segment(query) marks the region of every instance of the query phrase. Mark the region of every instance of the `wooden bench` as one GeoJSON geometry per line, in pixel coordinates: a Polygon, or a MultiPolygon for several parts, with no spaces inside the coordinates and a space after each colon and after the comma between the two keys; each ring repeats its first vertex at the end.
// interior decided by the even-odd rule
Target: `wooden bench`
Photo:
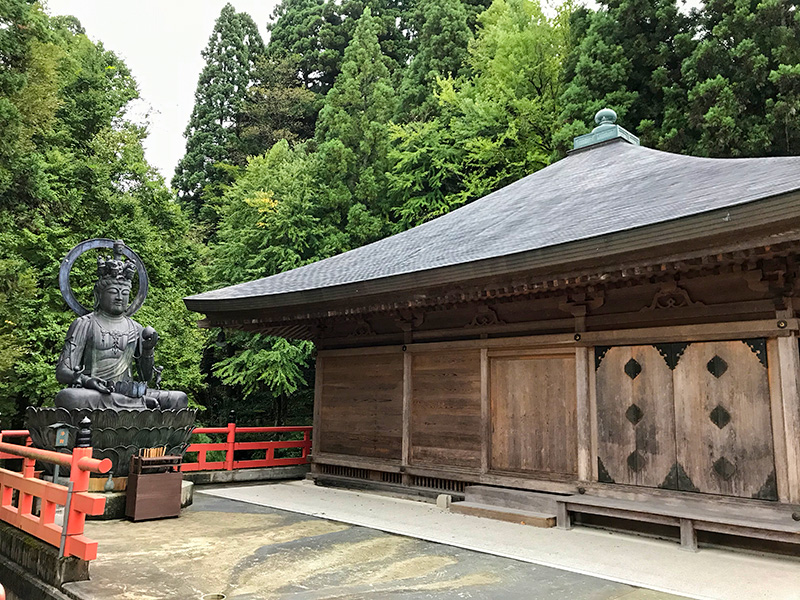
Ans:
{"type": "Polygon", "coordinates": [[[751,506],[737,505],[720,501],[712,504],[709,499],[699,500],[668,498],[650,498],[639,500],[631,500],[583,495],[557,497],[557,528],[572,529],[571,513],[582,513],[627,519],[680,527],[681,548],[692,551],[697,551],[697,530],[792,543],[800,543],[800,514],[789,505],[777,504],[773,507],[761,504],[751,506]]]}

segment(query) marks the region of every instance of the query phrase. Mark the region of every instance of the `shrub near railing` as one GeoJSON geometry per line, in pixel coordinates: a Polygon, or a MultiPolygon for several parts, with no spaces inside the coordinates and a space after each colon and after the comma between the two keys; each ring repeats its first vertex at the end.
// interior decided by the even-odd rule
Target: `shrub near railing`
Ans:
{"type": "Polygon", "coordinates": [[[186,451],[187,455],[197,453],[196,462],[189,462],[193,457],[188,457],[182,464],[182,471],[230,470],[307,464],[311,448],[311,426],[267,427],[239,427],[232,421],[225,427],[201,427],[194,430],[193,435],[211,435],[224,436],[225,441],[215,442],[199,442],[190,444],[186,451]],[[264,450],[264,458],[236,460],[236,452],[264,450]],[[287,440],[258,440],[257,438],[266,435],[275,436],[280,434],[294,434],[303,439],[287,440]],[[282,449],[299,449],[299,456],[278,457],[282,449]],[[224,452],[224,460],[208,460],[208,453],[224,452]],[[247,441],[237,440],[237,435],[248,437],[247,441]],[[253,434],[258,434],[255,441],[253,441],[253,434]]]}

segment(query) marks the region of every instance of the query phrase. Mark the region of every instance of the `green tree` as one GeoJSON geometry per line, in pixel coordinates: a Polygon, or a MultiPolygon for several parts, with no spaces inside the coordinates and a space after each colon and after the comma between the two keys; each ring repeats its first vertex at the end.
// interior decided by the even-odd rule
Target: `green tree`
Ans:
{"type": "MultiPolygon", "coordinates": [[[[316,260],[320,217],[316,214],[312,159],[302,144],[292,149],[286,140],[280,140],[264,155],[251,158],[242,174],[226,193],[226,204],[216,244],[211,253],[211,276],[215,285],[229,285],[253,280],[297,267],[316,260]]],[[[238,416],[249,422],[267,420],[272,424],[309,423],[313,393],[308,384],[313,379],[309,365],[312,346],[309,342],[288,342],[279,338],[242,333],[224,335],[217,331],[216,341],[208,346],[204,362],[207,368],[209,392],[204,399],[211,421],[223,418],[235,403],[238,416]]]]}
{"type": "Polygon", "coordinates": [[[395,111],[396,102],[386,58],[382,53],[378,39],[381,23],[367,7],[358,21],[353,39],[346,50],[341,74],[326,98],[318,120],[316,129],[318,186],[324,208],[330,211],[329,224],[329,247],[322,251],[323,255],[333,254],[385,236],[391,208],[384,192],[387,186],[386,173],[388,169],[389,123],[395,111]],[[342,230],[348,232],[345,239],[341,234],[342,230]]]}
{"type": "Polygon", "coordinates": [[[35,137],[49,132],[58,107],[56,63],[58,59],[58,49],[52,42],[52,35],[47,25],[46,17],[39,6],[23,0],[0,0],[0,207],[5,209],[19,203],[34,203],[47,192],[47,179],[43,157],[36,149],[35,137]]]}
{"type": "Polygon", "coordinates": [[[473,32],[477,31],[479,15],[489,8],[493,0],[463,0],[463,3],[467,11],[467,21],[468,25],[473,32]]]}
{"type": "Polygon", "coordinates": [[[272,23],[267,26],[271,37],[266,51],[271,60],[281,60],[293,56],[297,57],[297,76],[303,86],[317,94],[324,95],[330,90],[339,72],[343,54],[349,40],[347,32],[343,27],[340,8],[336,3],[325,0],[282,0],[275,9],[272,15],[272,23]]]}
{"type": "Polygon", "coordinates": [[[701,37],[694,51],[683,63],[683,76],[686,82],[688,109],[684,112],[685,118],[675,125],[684,127],[690,139],[684,143],[684,151],[707,156],[755,156],[792,155],[800,153],[800,13],[797,2],[786,0],[769,0],[763,3],[752,0],[709,0],[698,15],[701,37]]]}
{"type": "Polygon", "coordinates": [[[344,0],[342,3],[343,25],[348,37],[348,46],[356,35],[358,23],[366,10],[369,9],[370,15],[373,20],[384,61],[391,75],[399,82],[399,76],[407,64],[412,51],[411,44],[407,36],[413,13],[413,3],[405,0],[344,0]]]}
{"type": "MultiPolygon", "coordinates": [[[[255,74],[255,84],[249,89],[238,118],[239,130],[240,151],[243,156],[253,156],[262,154],[282,138],[293,143],[313,138],[316,119],[319,109],[318,97],[297,78],[298,63],[296,55],[280,58],[264,58],[258,62],[255,74]]],[[[245,162],[240,158],[233,162],[245,162]]]]}
{"type": "Polygon", "coordinates": [[[358,23],[365,9],[369,8],[375,22],[376,32],[386,64],[392,74],[399,78],[410,57],[411,45],[407,35],[411,27],[413,4],[400,0],[282,0],[272,15],[273,22],[268,27],[271,33],[267,53],[272,58],[282,58],[293,55],[298,57],[298,77],[307,88],[322,96],[326,95],[333,86],[342,68],[345,50],[352,40],[358,23]]]}
{"type": "Polygon", "coordinates": [[[436,217],[512,182],[548,164],[554,151],[553,137],[557,122],[561,90],[561,60],[568,41],[568,21],[571,8],[568,4],[551,20],[544,15],[538,2],[531,0],[496,0],[479,18],[481,26],[470,51],[471,78],[441,80],[438,95],[441,115],[428,122],[393,128],[390,188],[402,229],[436,217]]]}
{"type": "Polygon", "coordinates": [[[208,43],[202,54],[206,63],[198,79],[194,108],[184,135],[186,139],[186,153],[177,166],[172,183],[183,206],[198,220],[214,228],[218,218],[218,207],[213,200],[220,195],[220,187],[231,183],[231,170],[224,166],[237,153],[239,142],[237,117],[253,79],[256,62],[264,53],[263,42],[250,16],[245,13],[237,13],[231,4],[226,4],[216,22],[208,43]]]}
{"type": "MultiPolygon", "coordinates": [[[[24,148],[37,161],[41,176],[3,191],[4,210],[0,211],[0,275],[0,411],[12,417],[3,426],[21,427],[24,407],[51,403],[59,386],[54,377],[54,365],[63,345],[67,327],[74,317],[62,300],[57,284],[60,260],[76,243],[91,237],[121,237],[144,257],[151,279],[151,296],[137,318],[156,327],[162,336],[156,359],[167,367],[164,384],[196,396],[201,380],[198,364],[203,339],[181,298],[204,287],[201,246],[192,240],[192,230],[160,176],[145,162],[142,145],[145,129],[126,120],[125,107],[139,93],[126,67],[115,55],[89,40],[76,20],[69,18],[52,19],[36,8],[38,34],[29,44],[25,60],[16,64],[21,82],[11,100],[19,103],[20,126],[7,131],[3,141],[7,148],[24,148]]],[[[89,305],[94,278],[92,260],[87,256],[75,267],[72,279],[82,303],[89,305]]],[[[31,173],[19,173],[26,165],[12,160],[5,163],[10,181],[21,182],[31,173]]],[[[25,23],[12,20],[9,28],[30,32],[25,23]]]]}
{"type": "MultiPolygon", "coordinates": [[[[21,307],[30,302],[35,296],[35,274],[29,266],[19,259],[0,259],[0,373],[10,373],[23,355],[25,350],[18,327],[22,316],[21,307]]],[[[7,407],[2,413],[9,412],[7,407]]]]}
{"type": "Polygon", "coordinates": [[[264,277],[307,264],[316,258],[319,217],[315,215],[315,188],[312,159],[307,153],[305,147],[290,148],[286,140],[281,140],[262,156],[252,157],[242,174],[226,193],[226,201],[217,241],[211,253],[210,276],[213,284],[219,286],[236,284],[264,277]]]}
{"type": "MultiPolygon", "coordinates": [[[[573,137],[586,132],[595,112],[604,107],[612,107],[618,114],[620,123],[641,137],[647,145],[661,145],[660,137],[666,106],[674,104],[681,96],[681,61],[691,53],[693,32],[691,20],[679,11],[675,0],[602,0],[600,9],[589,16],[589,25],[579,44],[573,47],[568,63],[566,87],[561,100],[563,107],[561,118],[564,123],[556,137],[561,152],[571,147],[573,137]]],[[[576,18],[585,26],[586,13],[577,13],[576,18]]],[[[678,130],[666,135],[679,135],[678,130]]]]}
{"type": "Polygon", "coordinates": [[[400,93],[401,100],[399,114],[401,120],[424,120],[438,112],[438,102],[434,94],[438,87],[437,79],[462,77],[468,74],[468,46],[472,38],[472,32],[467,24],[468,14],[461,0],[420,0],[417,6],[418,20],[422,25],[416,41],[416,53],[404,73],[400,93]]]}

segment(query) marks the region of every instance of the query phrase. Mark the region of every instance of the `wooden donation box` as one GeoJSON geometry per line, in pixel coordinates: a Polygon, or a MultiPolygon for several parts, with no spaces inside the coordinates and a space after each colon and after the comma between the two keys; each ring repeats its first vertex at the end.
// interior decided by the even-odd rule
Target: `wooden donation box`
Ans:
{"type": "Polygon", "coordinates": [[[180,470],[182,457],[167,455],[153,458],[138,456],[131,457],[130,470],[127,487],[126,516],[134,521],[172,517],[179,516],[181,505],[181,487],[183,475],[180,470]]]}

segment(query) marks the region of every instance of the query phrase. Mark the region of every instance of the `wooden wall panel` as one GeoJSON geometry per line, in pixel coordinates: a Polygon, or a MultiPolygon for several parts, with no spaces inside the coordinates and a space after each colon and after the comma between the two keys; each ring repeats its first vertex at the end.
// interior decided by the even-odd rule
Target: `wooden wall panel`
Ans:
{"type": "Polygon", "coordinates": [[[596,399],[598,442],[598,477],[599,481],[654,487],[663,486],[676,460],[672,372],[665,360],[654,346],[621,346],[595,349],[599,364],[596,373],[596,399]]]}
{"type": "Polygon", "coordinates": [[[491,469],[499,471],[528,472],[547,474],[577,475],[576,367],[574,354],[567,354],[490,358],[490,389],[492,428],[491,449],[491,469]]]}
{"type": "Polygon", "coordinates": [[[768,500],[777,500],[766,348],[763,340],[696,343],[688,345],[674,372],[676,422],[678,459],[697,491],[768,500]]]}
{"type": "Polygon", "coordinates": [[[403,353],[399,352],[390,354],[367,354],[344,356],[329,356],[324,358],[319,426],[322,430],[319,436],[319,452],[401,460],[402,445],[403,353]]]}
{"type": "Polygon", "coordinates": [[[426,464],[447,465],[480,468],[481,462],[481,350],[457,350],[440,352],[413,354],[412,361],[411,440],[411,464],[426,464]]]}

